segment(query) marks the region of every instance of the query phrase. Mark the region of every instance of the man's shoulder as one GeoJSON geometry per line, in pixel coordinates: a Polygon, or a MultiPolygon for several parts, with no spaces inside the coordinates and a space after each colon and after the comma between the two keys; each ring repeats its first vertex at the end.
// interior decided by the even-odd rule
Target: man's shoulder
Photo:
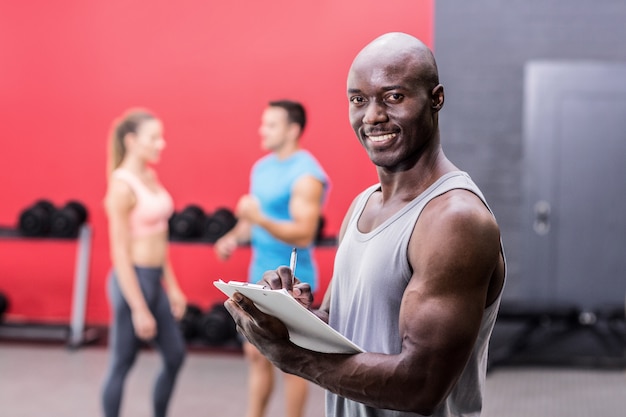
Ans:
{"type": "Polygon", "coordinates": [[[256,160],[252,166],[252,170],[259,169],[257,168],[262,167],[274,163],[272,162],[276,160],[275,154],[270,153],[263,156],[256,160]]]}
{"type": "Polygon", "coordinates": [[[431,200],[424,209],[420,217],[424,220],[421,224],[422,232],[425,228],[435,230],[455,230],[459,228],[466,228],[470,227],[484,230],[493,229],[498,230],[499,227],[495,218],[481,197],[474,192],[470,190],[462,188],[455,188],[431,200]]]}
{"type": "Polygon", "coordinates": [[[304,149],[300,149],[294,156],[293,162],[292,166],[295,168],[299,175],[306,174],[312,175],[318,179],[327,178],[328,176],[324,169],[318,160],[308,151],[304,149]]]}
{"type": "Polygon", "coordinates": [[[299,149],[293,156],[301,161],[307,161],[321,166],[321,165],[318,160],[309,150],[305,149],[299,149]]]}

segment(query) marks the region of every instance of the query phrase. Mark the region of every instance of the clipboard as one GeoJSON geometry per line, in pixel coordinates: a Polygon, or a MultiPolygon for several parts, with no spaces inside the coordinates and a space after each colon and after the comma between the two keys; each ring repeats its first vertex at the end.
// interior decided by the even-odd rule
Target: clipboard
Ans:
{"type": "Polygon", "coordinates": [[[234,281],[226,282],[219,280],[214,281],[214,285],[229,297],[238,292],[251,299],[260,310],[281,320],[288,328],[290,340],[295,344],[309,350],[326,353],[359,353],[365,351],[334,329],[302,305],[284,289],[272,290],[256,284],[234,281]]]}

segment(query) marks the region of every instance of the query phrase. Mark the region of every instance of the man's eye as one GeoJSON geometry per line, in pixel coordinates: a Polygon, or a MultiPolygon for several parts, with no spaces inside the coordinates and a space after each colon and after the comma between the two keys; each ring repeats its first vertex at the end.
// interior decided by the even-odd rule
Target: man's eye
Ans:
{"type": "Polygon", "coordinates": [[[355,96],[350,98],[350,102],[353,104],[360,104],[364,102],[364,101],[363,97],[357,96],[355,96]]]}
{"type": "Polygon", "coordinates": [[[388,95],[387,100],[388,101],[393,103],[401,101],[403,97],[403,95],[399,93],[393,93],[388,95]]]}

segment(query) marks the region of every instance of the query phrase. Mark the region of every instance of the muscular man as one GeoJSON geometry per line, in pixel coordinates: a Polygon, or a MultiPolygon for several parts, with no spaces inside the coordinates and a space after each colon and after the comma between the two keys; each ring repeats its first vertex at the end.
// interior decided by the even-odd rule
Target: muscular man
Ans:
{"type": "MultiPolygon", "coordinates": [[[[291,343],[284,325],[276,319],[261,313],[251,302],[238,293],[225,303],[242,333],[273,363],[284,371],[306,378],[327,390],[327,416],[478,416],[481,410],[488,344],[497,313],[505,278],[505,263],[498,226],[480,191],[466,173],[459,170],[443,153],[438,125],[438,114],[444,103],[444,93],[432,53],[420,40],[406,34],[388,33],[372,41],[355,58],[349,71],[347,86],[350,120],[357,137],[376,168],[380,182],[357,196],[344,219],[331,285],[317,314],[367,352],[356,354],[326,354],[305,350],[291,343]]],[[[274,288],[293,289],[289,268],[281,268],[264,274],[264,282],[274,288]]],[[[293,294],[310,306],[312,296],[296,283],[293,294]]]]}
{"type": "MultiPolygon", "coordinates": [[[[311,291],[315,291],[317,280],[317,272],[313,256],[313,246],[328,185],[327,175],[312,155],[300,147],[300,138],[306,123],[306,114],[303,106],[299,103],[287,100],[270,102],[263,114],[259,132],[262,139],[262,147],[271,152],[255,163],[251,175],[250,194],[241,197],[236,208],[238,222],[234,229],[216,242],[215,249],[220,258],[227,259],[239,244],[250,242],[252,250],[252,258],[249,273],[249,280],[255,282],[260,280],[264,272],[289,262],[292,247],[298,247],[298,277],[311,291]]],[[[264,415],[274,384],[274,367],[252,344],[244,343],[244,352],[250,363],[248,417],[260,417],[264,415]]],[[[308,390],[308,381],[287,373],[285,382],[286,394],[286,416],[291,417],[302,417],[308,390]]]]}

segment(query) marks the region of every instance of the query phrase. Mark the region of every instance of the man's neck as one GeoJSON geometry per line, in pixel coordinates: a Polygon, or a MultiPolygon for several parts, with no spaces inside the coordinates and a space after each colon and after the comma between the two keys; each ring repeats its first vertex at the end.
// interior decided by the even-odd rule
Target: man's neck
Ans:
{"type": "Polygon", "coordinates": [[[387,200],[399,198],[408,201],[413,199],[423,192],[443,175],[458,169],[444,154],[440,147],[434,152],[429,154],[424,158],[420,158],[413,167],[407,170],[394,172],[388,171],[384,168],[378,166],[378,174],[383,195],[383,200],[387,200]]]}
{"type": "Polygon", "coordinates": [[[284,160],[290,157],[298,151],[301,149],[297,143],[293,145],[287,144],[279,149],[273,152],[279,160],[284,160]]]}

